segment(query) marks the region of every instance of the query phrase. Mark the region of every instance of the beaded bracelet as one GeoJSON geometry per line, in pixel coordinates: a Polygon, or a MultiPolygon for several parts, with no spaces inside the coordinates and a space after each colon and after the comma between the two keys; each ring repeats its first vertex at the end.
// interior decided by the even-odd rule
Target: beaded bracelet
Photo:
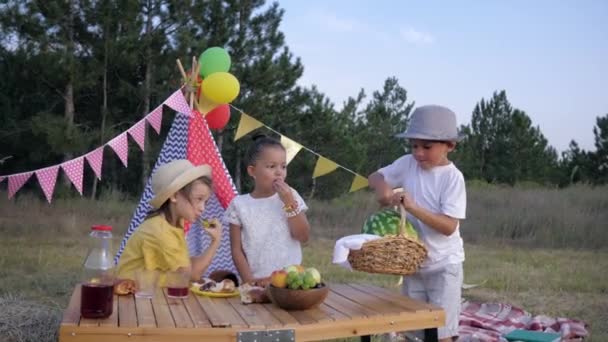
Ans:
{"type": "Polygon", "coordinates": [[[297,202],[292,204],[286,205],[282,208],[285,212],[287,217],[290,218],[295,216],[299,214],[300,212],[297,202]]]}

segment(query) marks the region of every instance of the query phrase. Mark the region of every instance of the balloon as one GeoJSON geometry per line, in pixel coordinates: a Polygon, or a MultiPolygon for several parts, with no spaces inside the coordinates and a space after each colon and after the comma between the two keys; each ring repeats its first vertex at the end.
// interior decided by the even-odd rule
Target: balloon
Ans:
{"type": "Polygon", "coordinates": [[[200,55],[199,60],[200,70],[200,74],[204,79],[211,74],[217,72],[227,72],[230,68],[231,64],[231,60],[229,54],[223,48],[217,47],[214,47],[207,49],[200,55]]]}
{"type": "Polygon", "coordinates": [[[220,104],[212,102],[201,92],[199,97],[198,100],[197,107],[198,111],[204,115],[208,114],[211,111],[220,105],[220,104]]]}
{"type": "Polygon", "coordinates": [[[225,72],[217,72],[208,76],[202,83],[202,94],[212,102],[223,104],[229,103],[235,99],[238,95],[240,90],[240,85],[238,80],[232,74],[225,72]]]}
{"type": "Polygon", "coordinates": [[[218,106],[207,114],[205,118],[210,129],[219,130],[223,129],[227,124],[230,118],[230,106],[227,104],[223,104],[218,106]]]}
{"type": "Polygon", "coordinates": [[[206,97],[202,91],[202,83],[204,83],[205,82],[201,82],[197,90],[197,97],[198,101],[196,102],[196,106],[199,112],[203,114],[203,116],[210,112],[220,104],[216,103],[215,103],[210,100],[206,97]]]}

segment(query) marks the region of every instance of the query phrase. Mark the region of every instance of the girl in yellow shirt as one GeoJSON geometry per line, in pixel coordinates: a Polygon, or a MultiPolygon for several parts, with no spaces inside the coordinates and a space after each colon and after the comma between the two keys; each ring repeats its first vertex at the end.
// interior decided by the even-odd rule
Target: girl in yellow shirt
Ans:
{"type": "MultiPolygon", "coordinates": [[[[140,269],[157,270],[162,273],[168,271],[185,271],[190,273],[193,281],[199,280],[210,264],[220,244],[222,226],[217,219],[213,221],[210,228],[204,228],[211,238],[212,242],[206,251],[202,255],[190,257],[188,252],[183,225],[184,221],[194,222],[201,216],[205,209],[205,204],[212,194],[211,167],[207,165],[195,166],[188,160],[176,160],[159,167],[152,177],[151,184],[155,195],[149,202],[154,209],[129,239],[118,264],[118,277],[134,279],[135,270],[140,269]]],[[[160,286],[164,286],[164,278],[161,274],[160,286]]]]}

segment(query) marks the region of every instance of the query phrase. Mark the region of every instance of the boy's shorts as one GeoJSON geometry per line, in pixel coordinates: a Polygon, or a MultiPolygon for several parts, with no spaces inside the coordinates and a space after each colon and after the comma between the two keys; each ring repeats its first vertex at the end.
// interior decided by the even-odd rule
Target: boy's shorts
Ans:
{"type": "Polygon", "coordinates": [[[446,316],[446,325],[438,329],[438,336],[440,339],[458,336],[459,317],[461,306],[461,288],[463,281],[463,267],[461,262],[457,264],[450,264],[439,270],[428,273],[417,273],[413,275],[404,277],[402,292],[406,296],[438,306],[444,309],[446,316]]]}

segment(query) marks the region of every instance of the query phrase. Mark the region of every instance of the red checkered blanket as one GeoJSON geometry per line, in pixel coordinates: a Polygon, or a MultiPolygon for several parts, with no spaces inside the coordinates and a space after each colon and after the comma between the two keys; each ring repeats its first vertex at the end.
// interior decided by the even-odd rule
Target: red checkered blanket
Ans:
{"type": "Polygon", "coordinates": [[[504,303],[478,303],[466,302],[462,304],[459,327],[459,337],[458,342],[506,342],[503,336],[516,329],[521,329],[548,332],[559,333],[564,340],[584,338],[588,336],[587,325],[582,321],[563,318],[553,318],[543,315],[533,316],[521,309],[504,303]]]}

